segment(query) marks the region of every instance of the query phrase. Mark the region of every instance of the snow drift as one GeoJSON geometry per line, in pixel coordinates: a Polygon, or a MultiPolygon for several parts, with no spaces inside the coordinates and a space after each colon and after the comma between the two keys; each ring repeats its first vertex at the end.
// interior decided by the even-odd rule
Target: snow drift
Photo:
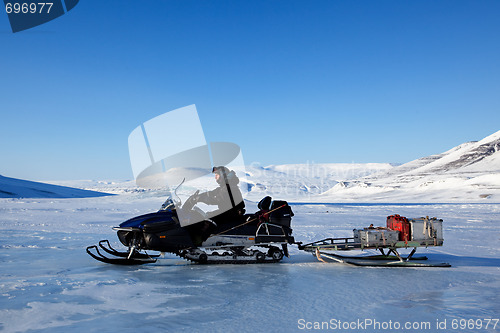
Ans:
{"type": "Polygon", "coordinates": [[[96,197],[110,195],[111,194],[68,187],[30,181],[6,177],[0,175],[0,198],[73,198],[96,197]]]}

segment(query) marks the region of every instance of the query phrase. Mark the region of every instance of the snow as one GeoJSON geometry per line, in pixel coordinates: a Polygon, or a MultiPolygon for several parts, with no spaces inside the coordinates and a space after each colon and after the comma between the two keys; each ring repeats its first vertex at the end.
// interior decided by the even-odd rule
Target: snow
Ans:
{"type": "MultiPolygon", "coordinates": [[[[85,253],[85,247],[105,238],[110,239],[113,246],[120,247],[112,227],[130,217],[156,210],[164,199],[149,192],[126,192],[119,195],[96,198],[70,199],[0,199],[0,330],[7,332],[100,332],[167,331],[212,332],[234,331],[245,332],[291,332],[308,330],[301,326],[316,323],[374,319],[380,322],[428,322],[434,325],[447,319],[447,332],[452,332],[451,320],[498,318],[500,307],[500,242],[500,205],[490,204],[391,204],[292,204],[295,215],[292,224],[296,240],[306,242],[333,236],[343,237],[350,236],[353,228],[385,224],[385,216],[397,213],[408,217],[435,216],[443,219],[445,243],[444,247],[421,249],[417,253],[428,255],[431,261],[452,263],[452,268],[367,268],[321,263],[309,254],[291,246],[290,257],[277,264],[231,265],[202,265],[192,264],[170,255],[155,264],[139,267],[112,266],[95,261],[85,253]]],[[[255,202],[247,202],[248,211],[256,210],[255,202]]],[[[370,328],[368,332],[385,332],[389,330],[370,328]]]]}

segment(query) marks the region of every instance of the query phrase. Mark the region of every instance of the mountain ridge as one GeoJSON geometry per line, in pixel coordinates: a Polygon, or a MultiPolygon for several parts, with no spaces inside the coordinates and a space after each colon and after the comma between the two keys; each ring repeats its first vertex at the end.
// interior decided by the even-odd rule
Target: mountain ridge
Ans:
{"type": "Polygon", "coordinates": [[[489,198],[500,202],[500,130],[481,140],[463,143],[442,153],[423,157],[393,168],[385,172],[370,175],[352,181],[340,183],[320,195],[323,199],[342,200],[342,196],[348,195],[350,200],[372,201],[389,200],[405,201],[424,200],[432,202],[436,200],[447,201],[482,201],[489,198]]]}
{"type": "MultiPolygon", "coordinates": [[[[266,195],[294,202],[406,202],[410,203],[463,202],[500,202],[500,130],[481,140],[462,143],[444,152],[420,158],[401,165],[386,163],[317,163],[270,165],[265,167],[257,165],[247,165],[239,181],[248,191],[247,199],[258,201],[266,195]]],[[[0,175],[0,198],[30,197],[35,198],[74,198],[128,193],[149,194],[162,197],[168,192],[167,188],[157,191],[138,188],[133,181],[79,181],[55,182],[60,185],[53,185],[9,178],[0,175]],[[82,188],[71,188],[67,186],[74,186],[82,188]]]]}

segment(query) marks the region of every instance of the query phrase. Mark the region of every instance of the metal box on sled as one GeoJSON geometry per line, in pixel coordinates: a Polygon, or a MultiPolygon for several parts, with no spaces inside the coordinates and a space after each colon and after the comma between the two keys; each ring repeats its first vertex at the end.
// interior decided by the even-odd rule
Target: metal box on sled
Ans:
{"type": "Polygon", "coordinates": [[[399,231],[397,231],[385,228],[366,228],[362,229],[353,229],[354,239],[354,243],[360,243],[362,247],[369,247],[390,246],[398,242],[399,238],[399,231]]]}
{"type": "Polygon", "coordinates": [[[411,238],[412,241],[424,242],[430,245],[438,246],[443,244],[443,233],[442,224],[443,220],[435,218],[423,217],[419,218],[412,218],[408,219],[410,224],[411,238]]]}

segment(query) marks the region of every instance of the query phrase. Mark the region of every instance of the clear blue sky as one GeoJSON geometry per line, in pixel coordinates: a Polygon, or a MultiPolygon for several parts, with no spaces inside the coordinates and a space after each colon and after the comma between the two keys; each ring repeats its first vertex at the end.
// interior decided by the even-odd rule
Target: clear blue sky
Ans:
{"type": "Polygon", "coordinates": [[[500,1],[305,1],[294,1],[82,0],[71,12],[42,26],[14,34],[10,30],[7,15],[0,13],[1,66],[0,71],[0,175],[37,180],[79,179],[132,179],[127,143],[128,134],[141,123],[167,111],[196,103],[208,142],[229,141],[241,145],[246,164],[257,162],[262,165],[315,162],[404,162],[444,151],[465,141],[478,140],[500,129],[500,1]]]}

